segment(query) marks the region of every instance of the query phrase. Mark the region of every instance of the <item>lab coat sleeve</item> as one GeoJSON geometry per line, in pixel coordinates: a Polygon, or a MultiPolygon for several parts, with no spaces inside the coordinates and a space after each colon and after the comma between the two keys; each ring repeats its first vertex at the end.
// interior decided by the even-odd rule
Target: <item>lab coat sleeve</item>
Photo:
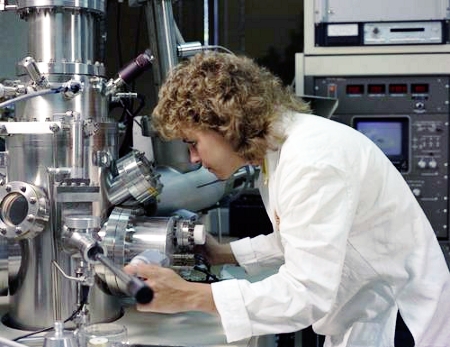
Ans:
{"type": "Polygon", "coordinates": [[[234,255],[240,266],[244,268],[249,275],[254,275],[268,269],[278,268],[284,261],[283,251],[276,234],[272,233],[268,235],[261,235],[251,238],[246,238],[236,241],[230,243],[234,255]]]}
{"type": "Polygon", "coordinates": [[[275,197],[275,209],[280,218],[280,234],[284,249],[285,262],[276,274],[254,283],[244,280],[232,280],[214,283],[212,289],[214,298],[228,342],[236,341],[252,336],[290,332],[305,328],[318,320],[331,310],[339,286],[348,235],[355,212],[355,200],[358,193],[358,182],[347,172],[332,164],[316,163],[301,166],[293,160],[285,160],[280,166],[271,190],[275,197]]]}

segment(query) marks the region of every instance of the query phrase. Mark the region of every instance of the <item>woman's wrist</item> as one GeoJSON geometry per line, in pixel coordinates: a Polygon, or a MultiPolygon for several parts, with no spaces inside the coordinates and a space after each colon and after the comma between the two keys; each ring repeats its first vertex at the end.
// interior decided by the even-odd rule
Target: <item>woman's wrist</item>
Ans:
{"type": "Polygon", "coordinates": [[[221,264],[237,264],[237,262],[236,258],[235,258],[231,247],[229,243],[227,244],[222,244],[220,248],[220,250],[218,256],[220,258],[221,264]]]}
{"type": "Polygon", "coordinates": [[[211,285],[206,283],[199,283],[189,282],[189,293],[186,297],[187,310],[192,311],[198,311],[211,314],[218,314],[218,312],[214,302],[211,285]]]}

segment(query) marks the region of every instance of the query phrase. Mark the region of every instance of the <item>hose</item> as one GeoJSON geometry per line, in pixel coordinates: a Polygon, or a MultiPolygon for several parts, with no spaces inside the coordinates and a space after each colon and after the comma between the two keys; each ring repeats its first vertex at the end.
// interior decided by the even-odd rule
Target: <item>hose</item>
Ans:
{"type": "Polygon", "coordinates": [[[8,106],[17,102],[22,101],[36,97],[51,94],[55,94],[61,92],[62,88],[61,86],[60,88],[50,89],[41,90],[36,92],[25,94],[12,99],[6,101],[2,103],[0,103],[0,108],[4,108],[8,106]]]}

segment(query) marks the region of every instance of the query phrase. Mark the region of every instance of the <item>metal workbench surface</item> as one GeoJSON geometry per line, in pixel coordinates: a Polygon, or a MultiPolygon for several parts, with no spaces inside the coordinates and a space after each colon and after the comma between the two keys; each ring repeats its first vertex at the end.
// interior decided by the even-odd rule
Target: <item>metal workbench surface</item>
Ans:
{"type": "MultiPolygon", "coordinates": [[[[231,344],[227,344],[220,322],[218,317],[197,312],[192,312],[180,314],[157,314],[145,312],[139,312],[135,310],[134,306],[126,306],[124,315],[115,322],[125,325],[128,331],[128,338],[130,345],[157,346],[224,346],[247,347],[250,340],[244,340],[231,344]]],[[[28,331],[13,329],[0,323],[0,336],[8,339],[12,339],[26,334],[28,331]]],[[[0,313],[2,317],[7,313],[8,307],[8,297],[0,297],[0,313]]]]}

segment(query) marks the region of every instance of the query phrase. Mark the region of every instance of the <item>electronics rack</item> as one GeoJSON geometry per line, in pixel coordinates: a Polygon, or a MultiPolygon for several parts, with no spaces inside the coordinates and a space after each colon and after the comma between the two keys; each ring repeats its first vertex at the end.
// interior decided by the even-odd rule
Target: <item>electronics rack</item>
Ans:
{"type": "Polygon", "coordinates": [[[449,123],[450,45],[448,41],[450,0],[434,0],[422,7],[419,0],[382,0],[375,2],[368,0],[318,0],[304,2],[304,23],[305,49],[303,53],[297,53],[295,61],[295,85],[297,94],[336,97],[340,103],[333,118],[354,127],[371,125],[382,127],[396,122],[398,135],[403,137],[399,155],[390,157],[405,178],[431,222],[450,266],[450,236],[448,230],[450,223],[449,202],[450,190],[448,182],[450,157],[449,150],[449,123]],[[421,129],[440,129],[432,134],[421,129]],[[436,145],[440,148],[429,148],[436,145]]]}

